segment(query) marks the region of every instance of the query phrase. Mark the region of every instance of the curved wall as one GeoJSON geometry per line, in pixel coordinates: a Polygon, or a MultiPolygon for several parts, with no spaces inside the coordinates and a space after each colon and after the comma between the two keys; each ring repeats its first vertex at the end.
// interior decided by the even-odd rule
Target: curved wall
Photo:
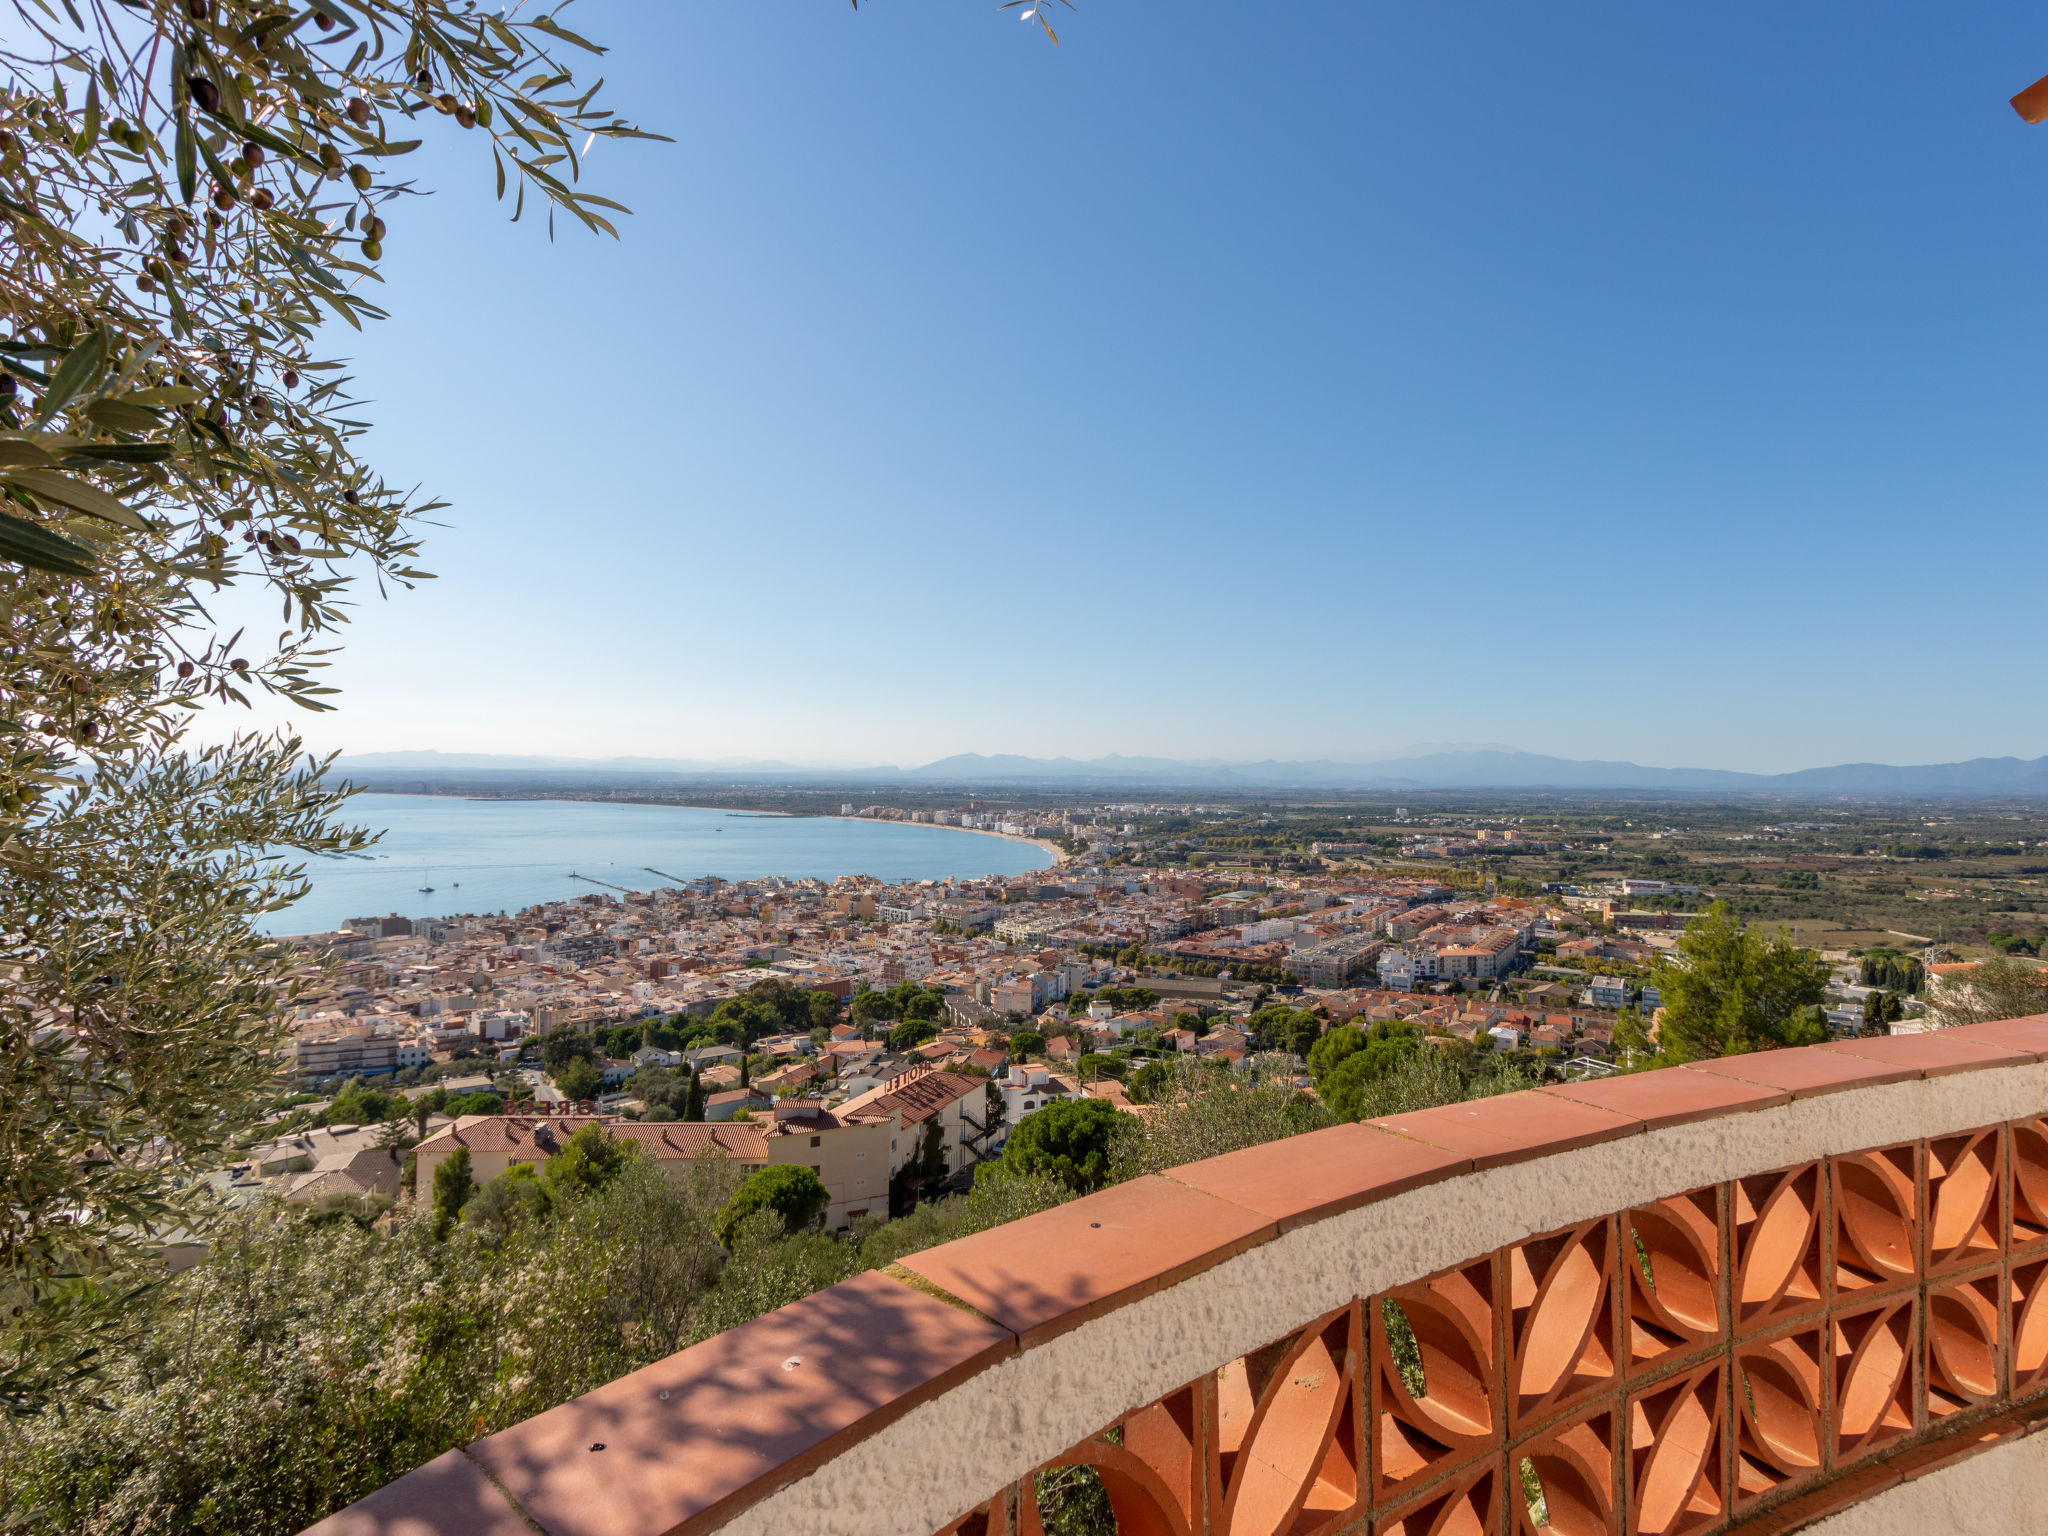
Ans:
{"type": "Polygon", "coordinates": [[[730,1531],[737,1536],[1037,1536],[1036,1473],[1065,1464],[1094,1467],[1126,1534],[1559,1531],[1569,1536],[1857,1526],[1971,1481],[1938,1469],[1973,1454],[2044,1493],[2025,1420],[2048,1374],[2048,1018],[1772,1053],[1516,1095],[1318,1132],[1123,1185],[846,1282],[434,1462],[314,1528],[322,1536],[518,1531],[584,1536],[730,1531]]]}

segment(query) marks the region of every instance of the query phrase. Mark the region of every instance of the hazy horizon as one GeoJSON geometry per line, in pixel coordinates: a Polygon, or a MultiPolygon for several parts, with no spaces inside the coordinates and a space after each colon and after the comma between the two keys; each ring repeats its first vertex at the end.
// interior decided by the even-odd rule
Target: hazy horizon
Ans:
{"type": "MultiPolygon", "coordinates": [[[[1571,762],[1615,762],[1660,771],[1699,769],[1706,765],[1686,763],[1649,763],[1637,758],[1593,759],[1529,752],[1509,744],[1430,744],[1352,758],[1294,758],[1237,756],[1183,757],[1161,753],[1105,753],[1086,758],[1070,752],[1030,753],[951,752],[932,758],[892,762],[777,757],[769,754],[736,754],[714,759],[628,753],[600,757],[530,752],[470,752],[423,747],[341,753],[343,765],[382,766],[470,766],[534,764],[562,768],[643,765],[652,771],[684,765],[705,768],[786,767],[818,772],[911,771],[959,759],[1013,759],[1083,766],[1107,762],[1158,762],[1205,767],[1245,767],[1280,761],[1355,766],[1391,764],[1420,757],[1501,754],[1571,762]]],[[[1849,764],[1805,763],[1790,771],[1737,768],[1709,770],[1749,774],[1809,771],[1849,764]]],[[[2015,753],[1988,753],[1967,761],[2035,761],[2015,753]]],[[[1932,760],[1884,762],[1867,760],[1888,767],[1936,766],[1932,760]]]]}

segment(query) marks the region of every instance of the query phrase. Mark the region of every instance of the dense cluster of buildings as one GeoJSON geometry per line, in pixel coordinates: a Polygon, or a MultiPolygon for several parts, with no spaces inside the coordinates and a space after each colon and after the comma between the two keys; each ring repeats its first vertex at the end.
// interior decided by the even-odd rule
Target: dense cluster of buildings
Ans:
{"type": "MultiPolygon", "coordinates": [[[[644,893],[596,892],[503,917],[359,918],[340,931],[288,940],[307,954],[307,986],[295,1002],[292,1068],[307,1086],[418,1069],[504,1071],[544,1032],[663,1020],[685,1027],[768,980],[829,994],[841,1003],[909,981],[942,999],[936,1038],[891,1045],[843,1011],[836,1026],[753,1041],[746,1059],[729,1043],[646,1044],[621,1060],[598,1056],[603,1091],[586,1104],[541,1103],[542,1114],[473,1116],[434,1125],[417,1149],[419,1177],[464,1146],[480,1178],[520,1160],[544,1160],[583,1119],[602,1117],[668,1167],[718,1155],[752,1168],[791,1162],[814,1168],[832,1195],[831,1225],[887,1211],[892,1179],[956,1177],[997,1150],[1018,1120],[1059,1099],[1092,1094],[1124,1104],[1121,1084],[1081,1069],[1081,1058],[1144,1038],[1151,1049],[1240,1062],[1257,1048],[1248,1015],[1268,1001],[1316,1009],[1325,1019],[1404,1019],[1429,1032],[1484,1044],[1549,1046],[1566,1055],[1604,1057],[1627,988],[1588,974],[1505,994],[1501,983],[1554,944],[1563,957],[1579,924],[1566,902],[1463,894],[1431,879],[1339,874],[1222,877],[1201,869],[1121,869],[1101,857],[1130,824],[1099,814],[1057,824],[1063,844],[1093,849],[1034,875],[890,884],[871,879],[726,881],[711,876],[644,893]],[[704,1121],[635,1120],[634,1074],[646,1066],[692,1069],[706,1093],[704,1121]],[[1010,1039],[1027,1027],[1045,1040],[1036,1061],[1015,1067],[1010,1039]]],[[[1054,829],[1043,817],[997,824],[1030,835],[1054,829]]],[[[555,1097],[538,1073],[527,1074],[542,1101],[555,1097]]]]}
{"type": "MultiPolygon", "coordinates": [[[[1380,989],[1406,992],[1451,979],[1482,987],[1500,980],[1556,929],[1559,910],[1516,899],[1466,900],[1428,880],[1317,876],[1220,880],[1196,871],[1120,872],[1082,865],[1017,877],[888,885],[870,879],[725,881],[710,877],[648,893],[592,894],[504,916],[416,922],[397,915],[353,921],[344,931],[289,940],[329,967],[295,1005],[294,1068],[307,1082],[400,1071],[471,1054],[515,1059],[527,1038],[561,1024],[593,1029],[658,1016],[703,1015],[766,979],[848,998],[910,980],[945,995],[949,1025],[989,1027],[1064,1011],[1079,994],[1166,963],[1183,972],[1196,997],[1220,1005],[1226,990],[1248,997],[1251,981],[1339,991],[1376,978],[1380,989]]],[[[829,1053],[816,1075],[837,1076],[829,1053]]]]}

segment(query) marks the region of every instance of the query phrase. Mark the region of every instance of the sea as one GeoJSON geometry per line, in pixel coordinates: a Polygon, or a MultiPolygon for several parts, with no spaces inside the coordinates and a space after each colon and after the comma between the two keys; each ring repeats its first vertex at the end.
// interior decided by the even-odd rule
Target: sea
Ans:
{"type": "Polygon", "coordinates": [[[348,801],[345,819],[385,834],[365,855],[300,857],[312,886],[306,898],[267,922],[267,931],[283,934],[333,931],[349,918],[393,913],[413,917],[506,912],[586,894],[652,890],[708,875],[739,881],[770,876],[832,878],[863,873],[889,882],[1025,874],[1055,862],[1046,849],[1021,840],[922,824],[766,814],[683,807],[549,800],[470,800],[453,796],[365,794],[348,801]]]}

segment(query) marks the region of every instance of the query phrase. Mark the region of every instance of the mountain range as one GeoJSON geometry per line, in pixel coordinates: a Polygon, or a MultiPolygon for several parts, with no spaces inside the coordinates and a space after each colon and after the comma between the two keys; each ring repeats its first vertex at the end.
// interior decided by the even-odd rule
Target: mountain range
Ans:
{"type": "Polygon", "coordinates": [[[1913,767],[1857,762],[1769,775],[1718,769],[1649,767],[1625,761],[1580,760],[1523,752],[1508,746],[1431,746],[1360,762],[1191,760],[1113,755],[1089,759],[959,754],[911,768],[832,761],[712,760],[627,757],[600,759],[411,751],[344,755],[340,769],[374,788],[394,781],[546,777],[644,782],[670,779],[893,785],[1008,785],[1016,787],[1229,790],[1439,789],[1724,792],[1811,795],[1975,797],[2048,796],[2048,759],[1988,758],[1913,767]]]}

